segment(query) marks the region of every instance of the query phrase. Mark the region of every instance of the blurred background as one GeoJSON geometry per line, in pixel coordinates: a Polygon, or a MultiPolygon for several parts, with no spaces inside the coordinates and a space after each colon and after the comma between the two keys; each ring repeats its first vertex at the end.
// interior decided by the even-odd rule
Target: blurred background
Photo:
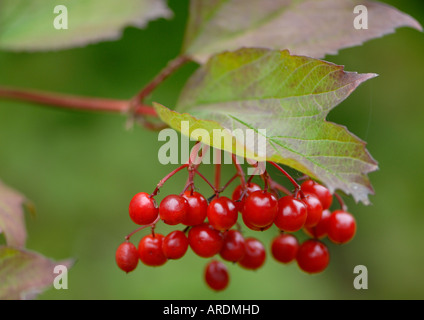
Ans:
{"type": "MultiPolygon", "coordinates": [[[[157,133],[138,127],[126,131],[124,115],[76,112],[36,106],[25,103],[0,100],[0,179],[32,200],[38,210],[35,219],[27,215],[28,247],[56,260],[72,257],[77,261],[69,273],[68,290],[48,289],[38,299],[424,299],[423,207],[424,151],[424,35],[414,30],[403,27],[394,34],[368,42],[363,46],[342,50],[338,56],[327,56],[325,60],[344,65],[350,71],[379,73],[379,77],[365,83],[330,114],[329,120],[345,125],[356,135],[368,142],[368,149],[380,165],[380,170],[369,175],[377,195],[371,197],[372,205],[367,207],[347,199],[350,211],[357,217],[358,231],[355,239],[346,246],[329,245],[332,259],[329,268],[322,274],[311,276],[301,272],[295,264],[285,266],[274,261],[269,254],[264,268],[254,272],[227,263],[231,278],[230,287],[222,293],[211,292],[203,281],[203,270],[208,260],[196,256],[190,250],[182,260],[169,262],[161,268],[151,268],[141,265],[127,276],[115,264],[115,250],[127,234],[136,228],[128,217],[128,204],[134,194],[141,191],[152,192],[158,181],[175,167],[159,164],[156,154],[162,143],[157,141],[157,133]],[[369,290],[356,291],[353,286],[355,265],[366,265],[369,273],[369,290]]],[[[168,1],[175,15],[171,21],[160,20],[151,22],[146,30],[127,28],[119,41],[107,42],[76,49],[43,53],[20,53],[0,52],[0,84],[72,94],[126,99],[132,96],[179,52],[187,16],[187,1],[168,1]]],[[[196,67],[194,63],[184,67],[168,80],[152,95],[152,99],[172,108],[186,80],[196,67]]],[[[413,16],[424,26],[424,2],[416,0],[386,2],[413,16]]],[[[183,172],[166,183],[159,198],[171,193],[180,193],[186,178],[183,172]]],[[[265,244],[269,253],[269,243],[278,231],[273,228],[262,234],[246,230],[247,235],[256,236],[265,244]]],[[[232,177],[233,167],[227,164],[223,169],[223,179],[232,177]]],[[[156,231],[165,234],[173,228],[159,224],[156,231]]],[[[213,168],[204,166],[201,171],[212,178],[213,168]]],[[[149,231],[144,231],[133,238],[135,244],[149,231]]],[[[208,195],[208,188],[199,182],[200,191],[208,195]]],[[[299,238],[306,238],[301,232],[299,238]]]]}

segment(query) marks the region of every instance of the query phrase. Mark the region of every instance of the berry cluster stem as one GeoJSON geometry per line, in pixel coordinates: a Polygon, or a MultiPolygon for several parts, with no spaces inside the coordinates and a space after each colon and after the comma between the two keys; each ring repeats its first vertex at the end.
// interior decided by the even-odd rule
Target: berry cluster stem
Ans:
{"type": "Polygon", "coordinates": [[[341,210],[346,211],[344,212],[348,211],[348,208],[341,196],[337,193],[335,191],[334,195],[336,198],[340,206],[341,210]]]}
{"type": "Polygon", "coordinates": [[[299,192],[302,199],[303,198],[304,198],[303,190],[302,192],[300,185],[296,182],[296,180],[291,177],[283,168],[276,163],[272,161],[269,161],[269,163],[279,170],[282,173],[286,176],[293,185],[295,188],[295,193],[294,191],[295,197],[299,192]]]}
{"type": "Polygon", "coordinates": [[[127,241],[128,242],[133,235],[142,230],[146,228],[151,227],[152,229],[152,234],[154,234],[154,228],[159,221],[160,220],[160,216],[158,216],[158,217],[153,223],[146,225],[144,225],[138,228],[126,236],[125,237],[125,241],[127,241]]]}
{"type": "Polygon", "coordinates": [[[235,154],[232,154],[232,160],[235,166],[236,170],[241,182],[241,184],[244,190],[246,188],[246,184],[245,175],[243,170],[237,160],[237,158],[235,154]]]}
{"type": "Polygon", "coordinates": [[[159,191],[159,189],[163,186],[165,182],[178,172],[185,168],[186,168],[190,165],[188,164],[184,164],[182,165],[171,172],[162,179],[158,184],[153,192],[150,196],[151,197],[153,197],[157,195],[159,191]]]}
{"type": "Polygon", "coordinates": [[[213,184],[202,174],[196,169],[194,169],[194,172],[206,182],[212,189],[215,193],[217,195],[219,195],[219,190],[215,188],[213,184]]]}

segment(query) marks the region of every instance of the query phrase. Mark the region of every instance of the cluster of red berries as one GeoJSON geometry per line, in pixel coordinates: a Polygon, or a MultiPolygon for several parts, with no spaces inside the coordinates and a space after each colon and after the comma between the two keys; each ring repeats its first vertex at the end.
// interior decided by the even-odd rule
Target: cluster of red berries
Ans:
{"type": "MultiPolygon", "coordinates": [[[[296,260],[301,270],[311,274],[321,272],[329,265],[329,252],[327,246],[319,240],[327,236],[333,242],[339,244],[347,243],[355,236],[356,224],[354,217],[344,210],[329,211],[333,196],[327,188],[311,180],[306,180],[294,194],[278,198],[275,193],[262,190],[260,186],[251,182],[236,187],[231,198],[217,195],[210,202],[202,195],[191,188],[180,195],[167,195],[158,206],[153,196],[143,192],[136,194],[130,202],[129,215],[134,223],[144,226],[152,226],[152,233],[143,237],[137,247],[128,240],[121,244],[116,252],[116,262],[123,271],[130,272],[136,268],[139,260],[147,266],[161,266],[169,260],[182,258],[190,247],[193,252],[202,258],[210,258],[219,255],[223,260],[235,263],[246,269],[256,270],[264,264],[266,257],[265,247],[259,240],[253,237],[244,238],[240,230],[241,226],[238,222],[239,212],[246,227],[256,231],[264,231],[274,225],[282,232],[271,242],[271,253],[276,260],[286,264],[296,260]],[[169,225],[185,225],[184,231],[176,230],[165,236],[155,232],[153,227],[160,220],[169,225]],[[302,229],[312,238],[300,244],[293,233],[302,229]]],[[[206,283],[214,290],[221,290],[226,288],[229,282],[229,273],[224,263],[215,259],[207,264],[204,275],[206,283]]]]}

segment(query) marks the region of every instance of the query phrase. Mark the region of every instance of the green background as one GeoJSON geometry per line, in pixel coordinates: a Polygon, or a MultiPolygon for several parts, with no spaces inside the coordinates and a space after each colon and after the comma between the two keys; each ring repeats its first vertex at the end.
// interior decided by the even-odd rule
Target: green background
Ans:
{"type": "MultiPolygon", "coordinates": [[[[330,114],[329,120],[345,125],[354,133],[368,142],[368,149],[379,162],[380,170],[370,175],[377,194],[371,198],[373,205],[367,207],[348,200],[350,210],[357,218],[358,232],[354,241],[344,246],[329,245],[332,259],[329,267],[323,274],[311,276],[301,272],[295,264],[283,266],[268,256],[265,267],[253,273],[228,263],[232,282],[225,292],[215,293],[208,289],[202,278],[204,266],[208,260],[195,256],[190,250],[182,260],[169,262],[161,268],[150,268],[140,264],[134,272],[126,275],[117,268],[114,259],[115,250],[125,236],[136,227],[129,219],[127,209],[131,196],[140,191],[151,192],[162,177],[175,167],[160,165],[156,156],[161,143],[157,141],[157,134],[137,126],[132,130],[125,130],[126,118],[121,115],[77,112],[41,107],[23,103],[0,100],[0,177],[5,183],[22,192],[37,205],[36,218],[27,217],[28,247],[56,260],[74,257],[77,263],[69,272],[68,290],[50,289],[40,295],[40,299],[397,299],[424,299],[424,255],[422,233],[424,223],[422,190],[424,154],[423,141],[424,125],[424,47],[423,34],[403,27],[394,34],[371,41],[359,47],[342,50],[338,56],[327,56],[326,60],[345,65],[347,71],[374,72],[381,76],[364,84],[330,114]],[[369,274],[369,290],[356,291],[353,286],[353,268],[357,265],[367,265],[369,274]]],[[[127,99],[133,95],[179,52],[187,16],[187,1],[169,1],[176,16],[170,21],[160,20],[150,23],[146,30],[127,28],[119,41],[107,42],[76,49],[44,53],[18,53],[0,52],[0,85],[14,86],[81,95],[127,99]]],[[[152,99],[170,107],[174,105],[180,90],[197,65],[189,64],[164,83],[153,95],[152,99]]],[[[411,14],[424,26],[424,5],[422,1],[386,1],[411,14]]],[[[180,192],[185,182],[184,173],[180,173],[163,188],[159,200],[166,194],[180,192]]],[[[278,231],[273,228],[263,233],[245,232],[261,239],[267,247],[278,231]]],[[[234,168],[228,164],[224,169],[224,177],[230,178],[234,168]]],[[[210,177],[213,173],[212,166],[203,166],[201,171],[210,177]]],[[[173,228],[160,224],[156,230],[164,234],[173,228]]],[[[208,195],[207,186],[199,183],[200,191],[208,195]]],[[[134,243],[138,242],[145,232],[134,236],[134,243]]]]}

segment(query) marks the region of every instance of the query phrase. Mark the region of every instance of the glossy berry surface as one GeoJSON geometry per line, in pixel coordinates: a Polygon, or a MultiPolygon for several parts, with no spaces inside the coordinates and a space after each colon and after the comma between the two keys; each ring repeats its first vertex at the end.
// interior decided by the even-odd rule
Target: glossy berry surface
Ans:
{"type": "Polygon", "coordinates": [[[278,204],[278,211],[276,216],[274,220],[275,225],[281,230],[288,232],[295,232],[301,229],[304,225],[307,218],[307,210],[305,205],[302,201],[295,198],[291,196],[286,196],[279,199],[278,204]]]}
{"type": "Polygon", "coordinates": [[[222,248],[224,242],[224,238],[221,232],[216,230],[208,224],[206,223],[200,225],[192,227],[189,232],[188,236],[189,244],[192,250],[198,255],[206,258],[211,257],[219,253],[222,248]]]}
{"type": "Polygon", "coordinates": [[[160,217],[166,224],[171,225],[176,225],[180,223],[185,219],[186,215],[189,210],[189,206],[188,202],[184,197],[177,195],[167,195],[161,202],[159,206],[159,211],[160,217]]]}
{"type": "Polygon", "coordinates": [[[149,197],[151,196],[144,192],[142,192],[135,195],[130,202],[129,209],[129,213],[131,220],[135,223],[139,225],[147,225],[153,223],[157,219],[159,212],[158,207],[154,199],[149,197]]]}
{"type": "Polygon", "coordinates": [[[319,199],[313,194],[308,194],[306,193],[304,198],[300,200],[305,204],[307,211],[307,218],[305,222],[305,227],[311,227],[316,226],[319,222],[321,218],[323,210],[322,204],[321,203],[319,199]]]}
{"type": "Polygon", "coordinates": [[[306,241],[300,245],[296,258],[299,268],[305,272],[312,274],[319,273],[325,270],[329,263],[330,257],[329,252],[326,246],[320,241],[311,239],[306,241]]]}
{"type": "Polygon", "coordinates": [[[140,241],[138,248],[140,260],[147,266],[160,266],[164,264],[167,260],[163,252],[162,248],[162,244],[164,237],[163,235],[156,233],[154,236],[150,234],[142,238],[140,241]]]}
{"type": "Polygon", "coordinates": [[[246,248],[246,252],[243,258],[239,261],[239,265],[246,269],[256,270],[261,267],[264,263],[266,259],[266,254],[265,249],[263,245],[260,241],[255,238],[247,238],[245,240],[246,248]]]}
{"type": "Polygon", "coordinates": [[[227,261],[236,262],[240,260],[244,257],[246,248],[245,245],[245,240],[243,236],[239,231],[235,230],[230,230],[224,234],[224,239],[223,246],[220,252],[220,256],[227,261]]]}
{"type": "Polygon", "coordinates": [[[192,226],[202,224],[206,218],[207,214],[208,203],[205,197],[201,194],[197,192],[192,192],[188,190],[182,195],[188,202],[189,207],[185,217],[183,218],[182,223],[187,226],[192,226]]]}
{"type": "Polygon", "coordinates": [[[139,254],[136,247],[132,243],[128,242],[125,242],[120,245],[116,251],[115,258],[116,258],[116,262],[119,268],[127,273],[132,271],[137,267],[139,259],[139,254]]]}
{"type": "Polygon", "coordinates": [[[314,238],[321,239],[326,237],[328,233],[328,225],[329,219],[331,215],[331,211],[327,209],[322,212],[322,215],[320,220],[316,226],[314,227],[305,227],[304,232],[305,230],[305,233],[314,238]]]}
{"type": "Polygon", "coordinates": [[[167,235],[163,240],[162,245],[162,250],[166,258],[171,259],[179,259],[183,257],[187,251],[189,243],[188,244],[188,239],[183,231],[176,230],[167,235]]]}
{"type": "Polygon", "coordinates": [[[204,275],[207,285],[212,289],[216,291],[220,291],[224,289],[228,286],[229,282],[229,274],[227,268],[223,263],[219,261],[213,260],[207,264],[204,275]]]}
{"type": "Polygon", "coordinates": [[[356,232],[356,222],[354,217],[349,213],[342,210],[336,210],[330,215],[328,222],[328,238],[333,242],[337,244],[344,244],[352,240],[356,232]]]}
{"type": "Polygon", "coordinates": [[[243,208],[245,200],[249,195],[255,191],[257,191],[261,190],[261,187],[257,184],[251,182],[246,184],[247,189],[245,193],[243,194],[243,190],[244,192],[242,185],[238,185],[234,190],[232,194],[232,199],[234,202],[238,211],[241,212],[243,208]],[[243,198],[241,198],[242,196],[243,195],[243,198]]]}
{"type": "Polygon", "coordinates": [[[298,239],[294,236],[289,234],[281,234],[274,238],[271,245],[271,252],[274,258],[278,261],[286,264],[291,262],[295,260],[296,258],[299,247],[298,239]]]}
{"type": "Polygon", "coordinates": [[[272,224],[277,213],[278,209],[278,200],[273,194],[259,190],[252,193],[246,198],[242,212],[243,220],[252,226],[259,228],[263,228],[272,224]]]}
{"type": "Polygon", "coordinates": [[[236,224],[238,216],[238,212],[232,200],[226,197],[219,197],[212,200],[208,207],[207,211],[207,215],[209,223],[214,229],[221,231],[225,231],[229,229],[236,224]]]}
{"type": "Polygon", "coordinates": [[[247,228],[248,228],[254,231],[265,231],[270,228],[272,227],[273,223],[273,222],[267,226],[261,228],[254,226],[249,223],[249,221],[245,221],[243,217],[242,216],[243,221],[247,228]]]}
{"type": "Polygon", "coordinates": [[[331,205],[333,200],[333,196],[332,195],[328,189],[322,185],[312,180],[307,180],[302,183],[301,188],[304,193],[311,193],[317,196],[321,203],[323,208],[323,210],[328,209],[329,209],[331,205]]]}

